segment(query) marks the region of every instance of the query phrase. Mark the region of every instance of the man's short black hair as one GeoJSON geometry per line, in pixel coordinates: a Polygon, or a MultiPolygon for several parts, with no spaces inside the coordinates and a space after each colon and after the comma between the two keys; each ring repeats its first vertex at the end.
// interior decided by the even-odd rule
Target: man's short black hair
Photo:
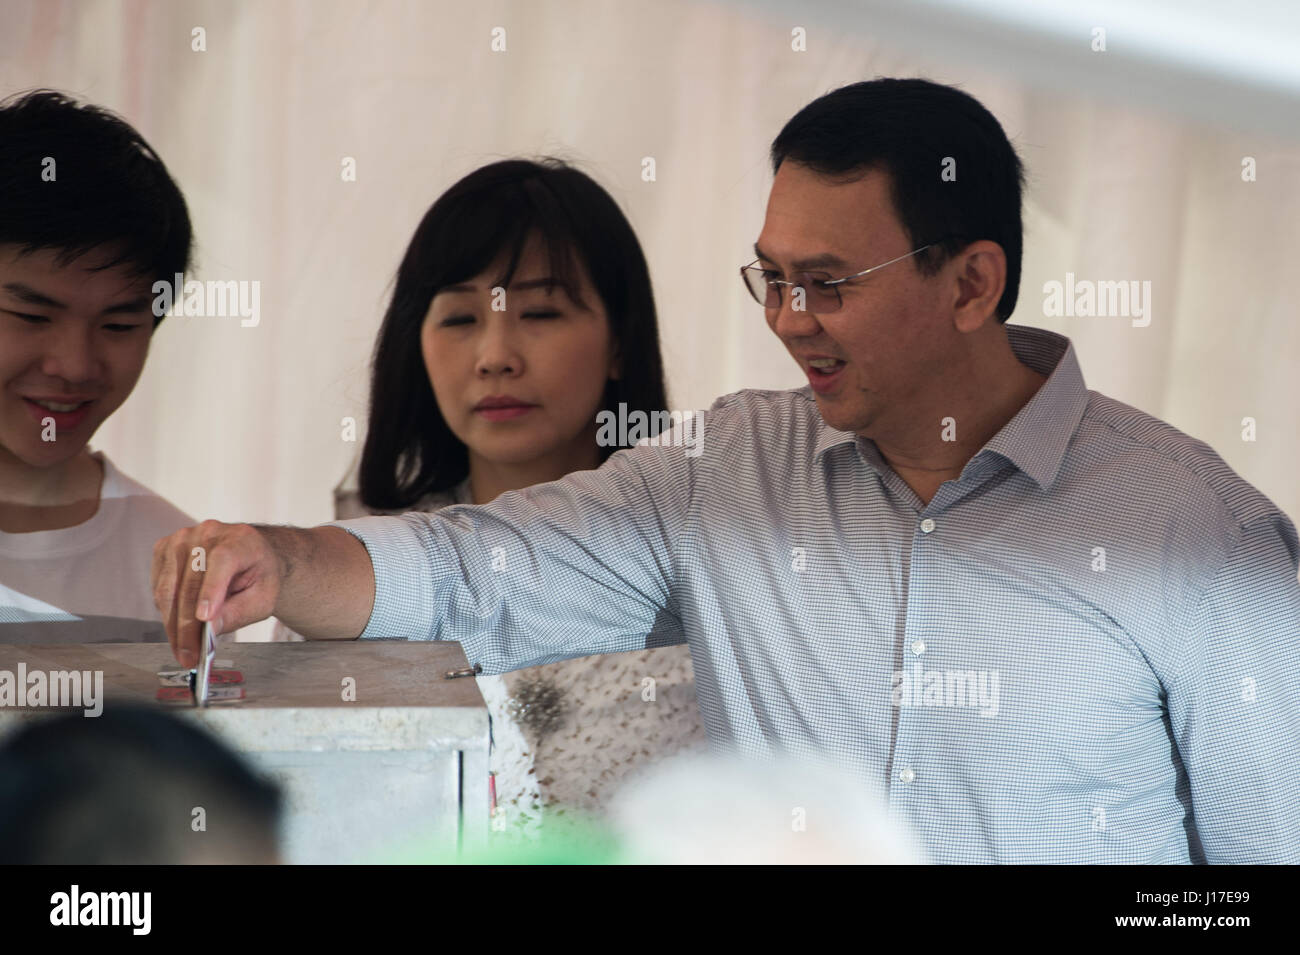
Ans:
{"type": "Polygon", "coordinates": [[[822,96],[796,113],[771,144],[773,173],[788,159],[826,176],[854,178],[875,169],[887,172],[895,210],[914,247],[934,242],[941,245],[913,258],[921,272],[934,275],[947,259],[973,241],[985,239],[1001,245],[1007,260],[1006,286],[995,311],[1003,323],[1013,312],[1018,296],[1023,243],[1021,208],[1024,174],[1022,163],[996,118],[973,97],[955,88],[920,79],[880,78],[848,85],[822,96]],[[941,175],[947,158],[954,160],[955,181],[946,181],[941,175]]]}
{"type": "Polygon", "coordinates": [[[176,272],[185,273],[192,256],[192,229],[184,197],[161,160],[136,129],[120,117],[98,106],[82,104],[58,91],[40,89],[16,95],[0,103],[0,244],[17,244],[26,254],[44,249],[59,249],[59,262],[69,264],[83,253],[102,248],[109,256],[96,267],[126,266],[134,275],[171,282],[176,272]]]}
{"type": "Polygon", "coordinates": [[[39,718],[8,735],[0,745],[0,864],[157,864],[266,862],[276,857],[283,798],[278,786],[252,771],[241,757],[200,727],[160,708],[109,701],[101,715],[89,719],[79,711],[39,718]],[[195,826],[197,808],[203,809],[204,828],[195,826]]]}

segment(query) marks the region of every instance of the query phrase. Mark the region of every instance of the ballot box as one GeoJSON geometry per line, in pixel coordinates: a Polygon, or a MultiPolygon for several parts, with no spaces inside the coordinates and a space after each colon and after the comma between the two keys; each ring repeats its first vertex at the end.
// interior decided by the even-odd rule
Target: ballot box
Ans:
{"type": "Polygon", "coordinates": [[[214,702],[201,709],[190,702],[159,703],[160,670],[178,668],[166,644],[0,645],[0,739],[24,721],[83,707],[96,679],[102,679],[102,706],[107,710],[117,699],[148,703],[204,726],[282,787],[286,801],[280,855],[288,863],[369,862],[416,839],[435,852],[475,851],[486,845],[489,819],[488,772],[489,720],[485,704],[473,677],[448,678],[446,674],[469,667],[460,644],[448,642],[327,641],[299,643],[219,643],[216,661],[229,662],[242,680],[243,700],[214,702]],[[20,682],[31,692],[44,681],[45,693],[13,695],[20,682]],[[69,700],[76,690],[83,699],[69,700]]]}

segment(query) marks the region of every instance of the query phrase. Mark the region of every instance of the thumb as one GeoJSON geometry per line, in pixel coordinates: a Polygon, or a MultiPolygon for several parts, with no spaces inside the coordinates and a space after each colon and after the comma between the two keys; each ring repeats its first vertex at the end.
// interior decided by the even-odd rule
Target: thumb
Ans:
{"type": "Polygon", "coordinates": [[[272,615],[273,603],[264,586],[256,585],[227,596],[220,606],[212,611],[214,633],[228,633],[265,619],[272,615]]]}
{"type": "Polygon", "coordinates": [[[222,628],[217,625],[220,620],[223,625],[222,614],[227,604],[227,591],[236,571],[228,562],[210,561],[202,581],[195,608],[195,615],[199,621],[210,621],[214,623],[214,630],[220,632],[222,628]]]}
{"type": "Polygon", "coordinates": [[[269,617],[274,607],[275,595],[266,574],[260,570],[257,558],[247,553],[246,548],[231,548],[214,551],[209,557],[208,566],[199,592],[195,615],[201,620],[210,620],[218,633],[228,632],[269,617]]]}

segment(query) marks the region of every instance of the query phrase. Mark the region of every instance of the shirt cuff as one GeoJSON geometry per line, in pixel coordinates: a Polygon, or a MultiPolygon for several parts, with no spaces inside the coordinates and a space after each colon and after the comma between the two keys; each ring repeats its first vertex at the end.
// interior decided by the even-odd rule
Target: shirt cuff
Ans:
{"type": "Polygon", "coordinates": [[[361,541],[366,548],[371,560],[375,584],[374,604],[366,627],[360,635],[360,639],[430,640],[434,638],[434,573],[427,550],[412,520],[398,516],[369,516],[331,522],[328,526],[340,527],[361,541]]]}

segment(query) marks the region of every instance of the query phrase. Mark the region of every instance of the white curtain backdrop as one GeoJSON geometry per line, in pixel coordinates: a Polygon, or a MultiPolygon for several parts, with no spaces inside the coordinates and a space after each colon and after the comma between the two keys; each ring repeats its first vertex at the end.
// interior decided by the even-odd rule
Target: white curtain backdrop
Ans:
{"type": "Polygon", "coordinates": [[[397,264],[417,221],[441,190],[480,164],[511,156],[553,154],[577,161],[620,201],[642,240],[655,282],[672,406],[693,409],[740,387],[795,388],[805,383],[736,277],[760,229],[771,176],[765,150],[782,125],[803,104],[837,86],[878,75],[918,75],[963,86],[997,114],[1028,166],[1025,264],[1015,322],[1058,330],[1074,339],[1088,386],[1145,410],[1200,438],[1295,519],[1300,517],[1300,338],[1291,286],[1300,252],[1300,162],[1294,77],[1271,71],[1262,47],[1233,61],[1261,67],[1249,76],[1208,58],[1170,56],[1194,41],[1231,47],[1232,30],[1253,22],[1256,36],[1297,49],[1292,22],[1252,19],[1248,3],[1229,5],[1217,26],[1162,3],[1122,8],[1169,13],[1170,43],[1160,43],[1160,17],[1128,21],[1114,4],[1074,3],[1048,26],[1028,22],[1030,4],[992,3],[1000,19],[981,19],[964,3],[865,4],[578,0],[469,2],[187,2],[180,0],[1,0],[0,95],[42,85],[62,89],[123,113],[158,150],[187,196],[198,240],[197,278],[260,281],[261,323],[243,328],[238,318],[170,318],[161,325],[136,393],[94,440],[126,471],[200,519],[310,524],[332,519],[331,491],[360,448],[342,439],[341,419],[366,420],[368,358],[397,264]],[[1069,272],[1082,279],[1151,281],[1152,321],[1140,329],[1124,318],[1046,318],[1043,285],[1069,272]],[[1089,48],[1097,25],[1107,28],[1105,53],[1089,48]],[[341,179],[343,157],[356,158],[356,182],[341,179]],[[655,158],[657,181],[641,180],[643,157],[655,158]],[[1257,420],[1257,441],[1241,440],[1246,416],[1257,420]],[[1241,180],[1246,156],[1257,162],[1257,182],[1241,180]],[[190,49],[197,26],[206,32],[206,52],[190,49]],[[495,27],[505,28],[505,52],[491,49],[495,27]],[[806,51],[792,49],[792,30],[806,30],[806,51]]]}

